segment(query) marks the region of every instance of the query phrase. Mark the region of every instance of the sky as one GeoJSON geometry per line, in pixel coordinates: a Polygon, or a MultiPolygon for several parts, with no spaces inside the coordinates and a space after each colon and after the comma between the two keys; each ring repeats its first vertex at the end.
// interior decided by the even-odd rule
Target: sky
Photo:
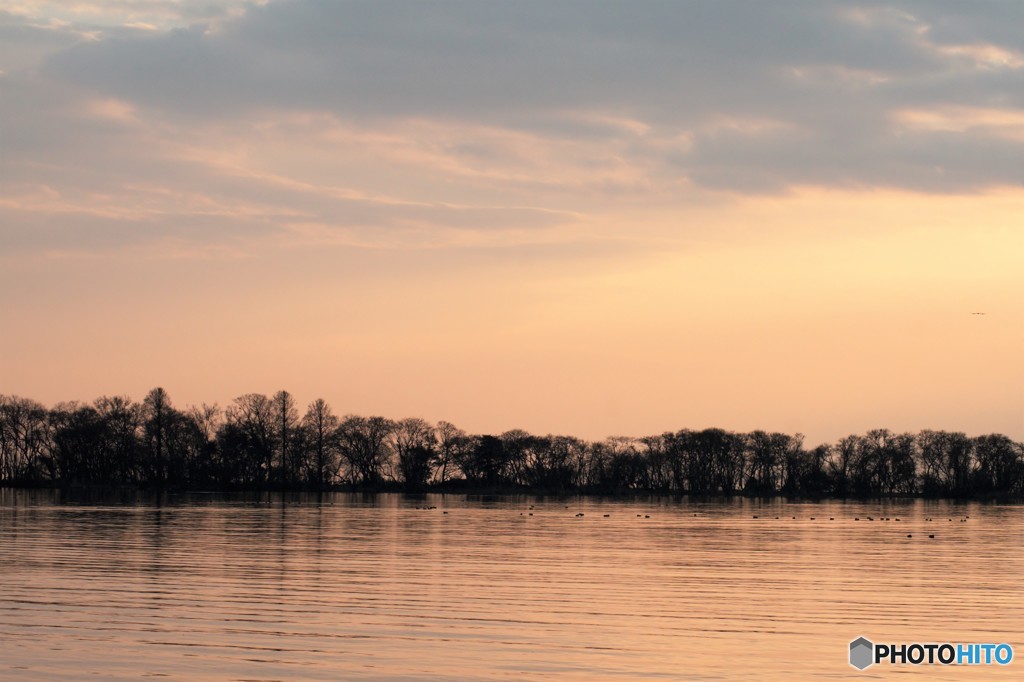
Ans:
{"type": "Polygon", "coordinates": [[[1024,435],[1024,5],[1014,0],[900,2],[591,0],[267,0],[9,0],[0,10],[0,389],[50,404],[166,388],[176,404],[227,403],[242,393],[290,390],[302,405],[322,396],[339,413],[444,419],[477,433],[513,429],[598,438],[710,427],[804,433],[810,445],[874,428],[1024,435]]]}

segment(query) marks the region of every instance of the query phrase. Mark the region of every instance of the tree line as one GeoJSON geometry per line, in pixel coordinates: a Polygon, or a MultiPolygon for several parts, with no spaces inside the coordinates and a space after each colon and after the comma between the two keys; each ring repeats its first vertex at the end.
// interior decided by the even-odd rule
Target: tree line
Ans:
{"type": "Polygon", "coordinates": [[[336,415],[323,399],[314,400],[301,415],[292,395],[285,390],[270,396],[253,393],[240,396],[224,409],[211,404],[177,409],[163,388],[154,388],[140,404],[124,396],[102,397],[89,404],[68,401],[49,408],[24,397],[0,395],[0,482],[9,485],[131,485],[199,489],[441,489],[603,493],[655,492],[698,495],[781,495],[799,497],[864,497],[919,494],[948,497],[1024,497],[1024,445],[999,434],[970,437],[963,433],[927,430],[914,434],[878,429],[807,449],[802,436],[758,431],[739,433],[716,428],[671,432],[639,438],[613,437],[596,443],[561,435],[537,436],[518,429],[491,435],[472,435],[448,422],[336,415]]]}

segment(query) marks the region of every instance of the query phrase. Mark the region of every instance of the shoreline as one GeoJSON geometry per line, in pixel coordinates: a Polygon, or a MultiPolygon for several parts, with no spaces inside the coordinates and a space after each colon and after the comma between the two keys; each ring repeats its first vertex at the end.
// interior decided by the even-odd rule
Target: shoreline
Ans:
{"type": "Polygon", "coordinates": [[[100,496],[132,494],[177,495],[320,495],[349,494],[370,496],[392,494],[414,499],[434,495],[457,495],[466,497],[499,498],[521,497],[562,499],[579,498],[625,500],[639,498],[653,498],[683,500],[690,502],[727,502],[739,499],[757,501],[778,501],[798,503],[923,501],[998,504],[1024,504],[1024,496],[1002,495],[944,496],[921,493],[905,493],[885,495],[808,496],[777,494],[758,494],[739,491],[731,493],[706,494],[654,489],[636,489],[613,491],[592,489],[564,490],[509,486],[479,486],[443,484],[416,489],[407,489],[400,484],[372,486],[336,485],[318,489],[306,486],[224,487],[191,487],[124,484],[69,484],[21,483],[0,481],[0,490],[30,490],[49,491],[79,495],[96,495],[100,496]]]}

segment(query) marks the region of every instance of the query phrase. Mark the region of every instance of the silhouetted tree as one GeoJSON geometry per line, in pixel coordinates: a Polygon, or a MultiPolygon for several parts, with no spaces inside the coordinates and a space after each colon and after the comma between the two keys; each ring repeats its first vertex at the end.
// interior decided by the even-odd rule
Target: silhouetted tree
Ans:
{"type": "Polygon", "coordinates": [[[275,447],[280,475],[280,480],[286,485],[294,485],[298,480],[298,476],[301,465],[301,454],[300,439],[297,433],[299,420],[293,397],[288,391],[281,390],[274,395],[272,403],[272,417],[275,435],[275,447]]]}
{"type": "Polygon", "coordinates": [[[388,439],[395,427],[394,422],[382,417],[369,417],[349,416],[344,419],[338,430],[340,452],[348,465],[352,482],[359,485],[372,486],[382,481],[384,468],[391,454],[388,439]]]}
{"type": "Polygon", "coordinates": [[[312,451],[311,464],[311,481],[319,489],[323,489],[325,485],[333,481],[336,475],[339,446],[339,437],[338,430],[340,422],[324,399],[318,399],[309,405],[301,424],[308,434],[309,444],[312,451]]]}
{"type": "Polygon", "coordinates": [[[682,430],[667,439],[669,456],[673,466],[675,479],[680,488],[697,495],[706,495],[720,493],[732,494],[745,472],[746,445],[743,438],[720,429],[705,429],[700,431],[682,430]],[[685,486],[680,479],[685,476],[685,486]]]}
{"type": "Polygon", "coordinates": [[[832,494],[832,484],[828,470],[828,464],[831,460],[833,448],[827,444],[823,444],[816,447],[807,454],[807,467],[803,470],[800,485],[801,495],[819,498],[832,494]]]}
{"type": "Polygon", "coordinates": [[[536,439],[532,451],[535,459],[529,469],[531,477],[527,484],[553,491],[566,491],[580,487],[583,483],[587,446],[585,442],[579,439],[567,436],[549,436],[536,439]]]}
{"type": "Polygon", "coordinates": [[[158,387],[151,390],[142,403],[143,435],[143,446],[147,452],[150,465],[150,480],[158,485],[163,483],[167,477],[167,429],[171,418],[170,413],[172,409],[169,397],[163,388],[158,387]]]}
{"type": "Polygon", "coordinates": [[[407,418],[395,422],[392,434],[392,446],[398,460],[399,479],[408,490],[421,490],[431,477],[436,459],[437,438],[432,427],[425,420],[417,418],[407,418]]]}
{"type": "Polygon", "coordinates": [[[670,486],[677,494],[687,491],[687,442],[690,432],[685,429],[675,433],[667,432],[661,436],[664,460],[670,476],[670,486]]]}
{"type": "Polygon", "coordinates": [[[50,435],[48,413],[44,406],[34,401],[14,396],[0,395],[0,481],[14,481],[37,482],[43,479],[45,475],[43,462],[50,447],[50,435]]]}
{"type": "Polygon", "coordinates": [[[531,470],[537,466],[538,449],[542,447],[536,437],[521,429],[512,429],[501,434],[503,462],[498,478],[504,483],[516,485],[526,485],[529,480],[535,472],[531,470]]]}
{"type": "Polygon", "coordinates": [[[720,429],[707,429],[700,432],[700,442],[699,446],[710,460],[712,469],[711,493],[733,494],[737,490],[744,478],[746,471],[746,445],[745,440],[742,436],[720,429]]]}
{"type": "Polygon", "coordinates": [[[189,475],[189,479],[193,484],[212,485],[225,479],[223,468],[219,460],[220,456],[217,445],[217,435],[223,424],[223,412],[217,404],[210,405],[203,403],[202,405],[189,408],[188,414],[194,424],[201,443],[200,453],[193,462],[189,475]]]}
{"type": "Polygon", "coordinates": [[[921,465],[921,489],[924,494],[962,496],[968,493],[973,468],[974,442],[963,433],[925,430],[918,434],[916,439],[921,465]]]}
{"type": "Polygon", "coordinates": [[[644,456],[646,463],[648,487],[653,490],[667,491],[672,489],[674,480],[672,462],[669,449],[670,447],[667,435],[641,437],[639,441],[646,449],[644,456]]]}
{"type": "Polygon", "coordinates": [[[747,491],[754,494],[772,494],[784,487],[787,456],[793,449],[792,436],[780,433],[768,433],[757,429],[746,436],[750,464],[748,480],[746,486],[747,491]]]}
{"type": "Polygon", "coordinates": [[[593,445],[591,449],[591,466],[588,475],[590,485],[599,491],[612,493],[623,492],[642,488],[645,477],[646,463],[641,452],[641,443],[636,439],[625,437],[612,437],[593,445]]]}
{"type": "Polygon", "coordinates": [[[237,397],[226,412],[226,427],[232,429],[222,446],[222,453],[225,469],[246,472],[247,483],[254,483],[259,486],[266,485],[272,470],[276,436],[273,402],[264,395],[252,393],[237,397]]]}
{"type": "Polygon", "coordinates": [[[97,464],[103,460],[102,444],[105,440],[104,423],[97,411],[91,406],[72,402],[59,404],[50,411],[50,427],[52,431],[53,450],[48,462],[51,480],[58,480],[64,483],[86,483],[101,482],[96,470],[97,464]]]}
{"type": "Polygon", "coordinates": [[[216,450],[219,459],[212,468],[218,483],[225,486],[258,486],[262,484],[261,470],[263,462],[252,442],[251,436],[239,422],[229,419],[218,430],[216,438],[216,450]]]}
{"type": "Polygon", "coordinates": [[[535,490],[619,492],[660,490],[699,495],[732,494],[741,488],[748,494],[807,496],[880,496],[918,494],[968,496],[1024,496],[1024,445],[998,433],[969,439],[963,432],[923,431],[915,436],[878,429],[805,451],[802,436],[756,431],[743,435],[719,429],[685,430],[640,438],[616,437],[592,444],[569,436],[537,436],[518,429],[495,435],[472,436],[444,421],[435,427],[420,419],[389,420],[382,417],[349,416],[339,422],[323,399],[312,402],[300,421],[291,395],[281,390],[272,399],[260,394],[241,395],[222,413],[215,405],[176,410],[163,388],[155,388],[138,404],[123,396],[101,397],[92,404],[60,403],[49,409],[30,400],[0,394],[0,482],[18,484],[49,482],[56,484],[134,484],[183,487],[313,486],[320,489],[339,481],[370,488],[397,482],[413,490],[454,481],[460,474],[469,486],[524,486],[535,490]]]}
{"type": "Polygon", "coordinates": [[[448,480],[451,468],[459,468],[459,463],[463,461],[471,454],[473,447],[473,440],[466,433],[449,422],[441,420],[436,427],[436,433],[438,449],[437,454],[438,465],[435,471],[435,482],[442,483],[448,480]]]}
{"type": "Polygon", "coordinates": [[[975,437],[974,444],[978,468],[974,474],[974,491],[983,494],[1019,494],[1024,492],[1024,462],[1020,445],[1015,443],[1005,436],[997,434],[975,437]]]}
{"type": "Polygon", "coordinates": [[[491,435],[483,435],[477,439],[467,457],[460,463],[460,467],[468,481],[493,486],[503,483],[503,473],[506,468],[506,462],[503,442],[501,438],[491,435]]]}
{"type": "Polygon", "coordinates": [[[877,429],[857,438],[856,443],[855,457],[852,464],[852,485],[855,493],[862,496],[873,496],[910,493],[914,491],[916,482],[916,463],[914,454],[914,437],[909,434],[894,434],[886,429],[877,429]]]}
{"type": "Polygon", "coordinates": [[[840,497],[845,497],[852,492],[852,484],[853,468],[858,456],[859,446],[859,440],[857,436],[851,435],[840,440],[836,447],[832,449],[827,465],[827,469],[832,481],[832,493],[840,497]]]}
{"type": "Polygon", "coordinates": [[[145,473],[138,468],[142,460],[142,451],[140,437],[144,416],[143,408],[124,396],[102,397],[95,401],[94,407],[104,427],[100,430],[105,440],[99,446],[102,453],[102,462],[96,476],[105,481],[120,483],[129,483],[143,480],[145,473]]]}

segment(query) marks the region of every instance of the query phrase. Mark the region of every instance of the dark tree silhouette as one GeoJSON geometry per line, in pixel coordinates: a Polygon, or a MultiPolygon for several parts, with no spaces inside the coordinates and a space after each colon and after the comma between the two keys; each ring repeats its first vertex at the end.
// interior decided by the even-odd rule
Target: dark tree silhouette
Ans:
{"type": "Polygon", "coordinates": [[[142,414],[144,437],[144,443],[150,463],[152,480],[158,484],[163,483],[167,477],[167,431],[171,417],[170,413],[172,409],[169,398],[164,390],[158,387],[151,390],[144,400],[142,406],[142,414]]]}
{"type": "Polygon", "coordinates": [[[473,445],[472,439],[464,431],[447,421],[440,421],[436,428],[438,466],[435,471],[434,483],[443,483],[449,480],[449,476],[453,469],[457,469],[459,465],[468,455],[472,451],[473,445]]]}
{"type": "Polygon", "coordinates": [[[97,470],[102,469],[106,455],[103,450],[103,444],[106,439],[105,425],[99,413],[91,406],[74,403],[63,403],[56,406],[50,413],[53,444],[49,467],[53,479],[72,484],[102,482],[97,470]]]}
{"type": "Polygon", "coordinates": [[[918,434],[916,441],[919,454],[922,492],[933,495],[963,495],[967,490],[971,473],[974,443],[964,433],[925,430],[918,434]]]}
{"type": "Polygon", "coordinates": [[[504,444],[501,438],[491,435],[483,435],[478,438],[468,456],[460,465],[467,478],[470,482],[493,487],[505,483],[504,474],[507,469],[504,444]]]}
{"type": "Polygon", "coordinates": [[[351,483],[364,486],[374,486],[383,480],[386,467],[390,462],[391,451],[387,440],[395,428],[394,422],[382,417],[371,417],[347,416],[338,429],[340,451],[349,468],[351,483]]]}
{"type": "Polygon", "coordinates": [[[143,410],[128,397],[118,396],[114,397],[102,397],[96,400],[94,405],[99,417],[104,423],[103,433],[107,441],[101,446],[104,453],[104,471],[98,475],[105,480],[121,483],[133,483],[143,478],[143,472],[139,471],[140,455],[139,431],[143,424],[144,416],[143,410]]]}
{"type": "Polygon", "coordinates": [[[34,480],[43,476],[44,462],[51,448],[49,422],[49,413],[44,406],[32,400],[11,396],[0,395],[0,480],[13,482],[34,480]]]}
{"type": "Polygon", "coordinates": [[[1024,459],[1022,459],[1022,447],[1003,435],[993,434],[974,439],[977,467],[974,476],[974,490],[984,493],[1003,492],[1018,494],[1024,492],[1024,459]]]}
{"type": "Polygon", "coordinates": [[[232,428],[228,441],[229,449],[224,452],[225,466],[229,469],[237,469],[245,472],[244,484],[266,485],[272,473],[275,439],[274,427],[275,423],[273,402],[264,395],[252,393],[237,397],[227,411],[226,415],[227,425],[232,428]]]}
{"type": "Polygon", "coordinates": [[[396,454],[398,461],[399,480],[407,490],[420,490],[425,487],[433,472],[433,468],[437,458],[437,439],[432,426],[422,419],[416,418],[407,418],[394,423],[391,435],[392,441],[391,447],[396,454]]]}
{"type": "Polygon", "coordinates": [[[399,420],[351,415],[340,421],[323,399],[312,402],[300,420],[291,394],[281,390],[272,399],[260,394],[241,395],[223,412],[214,404],[177,411],[163,388],[155,388],[138,404],[123,396],[101,397],[92,404],[60,403],[50,408],[21,397],[0,395],[0,483],[8,485],[140,485],[183,488],[328,488],[340,485],[372,490],[388,486],[416,490],[437,487],[604,493],[657,492],[700,495],[785,495],[794,497],[923,495],[965,497],[1024,497],[1024,445],[998,433],[971,438],[962,433],[926,430],[915,435],[878,429],[806,450],[802,436],[756,431],[744,434],[719,429],[683,430],[640,438],[614,437],[593,444],[570,436],[536,435],[517,429],[495,435],[470,435],[446,421],[434,425],[417,418],[399,420]]]}
{"type": "Polygon", "coordinates": [[[299,419],[294,399],[288,391],[282,390],[274,394],[272,406],[272,418],[274,426],[275,448],[278,465],[279,479],[287,486],[295,486],[298,481],[303,449],[301,435],[298,431],[299,419]]]}
{"type": "Polygon", "coordinates": [[[852,491],[853,466],[857,456],[859,440],[857,436],[850,435],[840,440],[836,447],[832,449],[831,456],[828,461],[828,471],[832,482],[831,486],[833,494],[843,498],[852,491]]]}
{"type": "Polygon", "coordinates": [[[783,484],[787,452],[791,449],[790,436],[779,433],[769,433],[758,430],[749,434],[747,438],[750,455],[750,475],[747,485],[747,491],[756,494],[770,494],[780,489],[783,484]]]}
{"type": "Polygon", "coordinates": [[[207,486],[226,485],[224,473],[220,460],[220,454],[217,449],[217,434],[223,426],[223,412],[216,404],[211,405],[205,404],[194,406],[188,410],[188,416],[195,426],[196,434],[200,444],[200,451],[192,464],[189,481],[197,486],[207,486]]]}
{"type": "Polygon", "coordinates": [[[550,491],[561,492],[572,490],[581,486],[585,470],[586,444],[578,439],[566,436],[550,436],[541,438],[536,438],[532,450],[534,460],[529,468],[530,476],[526,482],[528,486],[550,491]]]}
{"type": "Polygon", "coordinates": [[[310,481],[319,489],[323,489],[327,484],[332,483],[337,473],[339,445],[339,437],[338,430],[340,423],[328,404],[322,398],[310,403],[301,425],[306,431],[311,454],[310,463],[311,472],[310,481]]]}

